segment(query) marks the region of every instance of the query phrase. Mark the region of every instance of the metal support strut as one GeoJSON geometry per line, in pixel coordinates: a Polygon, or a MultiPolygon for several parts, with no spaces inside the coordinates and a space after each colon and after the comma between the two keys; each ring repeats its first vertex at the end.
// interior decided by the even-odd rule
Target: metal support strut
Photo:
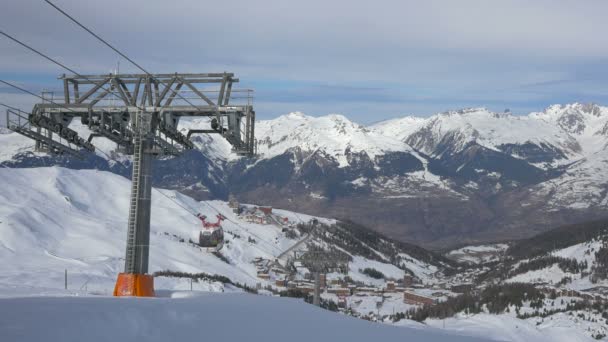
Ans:
{"type": "Polygon", "coordinates": [[[152,177],[152,161],[154,157],[154,140],[153,113],[143,113],[139,112],[134,119],[134,132],[133,143],[134,151],[133,158],[132,181],[127,238],[125,265],[124,273],[120,274],[116,286],[115,295],[124,296],[154,296],[153,283],[153,278],[147,274],[148,269],[150,230],[152,177]],[[123,289],[122,293],[119,288],[123,289]]]}

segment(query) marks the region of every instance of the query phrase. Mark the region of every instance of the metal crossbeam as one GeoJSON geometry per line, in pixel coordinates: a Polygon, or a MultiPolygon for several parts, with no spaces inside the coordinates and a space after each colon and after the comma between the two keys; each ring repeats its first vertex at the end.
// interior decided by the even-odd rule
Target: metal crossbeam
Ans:
{"type": "MultiPolygon", "coordinates": [[[[65,104],[45,103],[37,105],[36,110],[49,116],[69,122],[74,118],[78,118],[87,123],[91,130],[104,136],[115,136],[113,128],[101,127],[100,118],[110,116],[115,125],[121,115],[133,116],[140,111],[158,113],[161,126],[177,128],[180,118],[187,117],[214,117],[221,127],[211,130],[195,130],[189,133],[185,140],[176,139],[172,142],[191,147],[187,138],[196,133],[218,133],[226,138],[231,144],[234,152],[243,155],[253,155],[255,151],[254,126],[255,114],[248,95],[246,103],[232,103],[231,96],[235,91],[232,85],[240,80],[231,73],[217,73],[179,74],[117,74],[95,75],[64,75],[59,78],[63,81],[65,104]],[[184,89],[187,89],[188,97],[184,97],[184,89]]],[[[116,131],[123,132],[130,126],[129,122],[119,123],[116,131]]],[[[120,133],[113,141],[123,140],[124,133],[120,133]]]]}

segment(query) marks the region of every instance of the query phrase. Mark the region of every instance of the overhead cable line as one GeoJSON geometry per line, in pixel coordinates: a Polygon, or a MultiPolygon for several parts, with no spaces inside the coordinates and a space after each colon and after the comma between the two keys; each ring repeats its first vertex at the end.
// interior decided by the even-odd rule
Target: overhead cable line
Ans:
{"type": "MultiPolygon", "coordinates": [[[[33,52],[55,64],[71,72],[77,76],[82,77],[90,81],[86,76],[83,76],[73,69],[52,58],[27,44],[8,34],[0,30],[0,33],[11,40],[33,52]]],[[[10,83],[0,80],[1,82],[21,91],[25,92],[29,94],[45,100],[47,100],[27,90],[10,83]]],[[[126,169],[128,168],[125,165],[118,161],[112,158],[106,153],[100,149],[96,149],[107,157],[108,159],[113,160],[118,163],[126,169]]],[[[173,202],[194,216],[197,216],[186,208],[180,204],[175,201],[173,202]]],[[[14,107],[2,104],[5,107],[20,111],[20,110],[14,107]]],[[[170,199],[172,199],[160,191],[161,190],[156,189],[160,194],[170,199]]],[[[109,90],[102,87],[102,89],[110,93],[115,94],[109,90]]],[[[63,106],[65,109],[70,109],[64,106],[63,106]]]]}
{"type": "Polygon", "coordinates": [[[68,18],[72,21],[77,25],[92,35],[97,39],[131,63],[144,72],[149,75],[151,74],[134,61],[120,51],[98,35],[88,28],[82,24],[76,19],[74,17],[67,13],[52,2],[48,0],[43,0],[47,3],[68,18]]]}
{"type": "Polygon", "coordinates": [[[0,106],[6,107],[6,108],[10,109],[23,113],[28,113],[16,107],[11,106],[0,102],[0,106]]]}
{"type": "MultiPolygon", "coordinates": [[[[98,40],[121,56],[147,75],[147,76],[157,80],[161,84],[168,86],[163,80],[154,78],[152,74],[145,69],[140,65],[119,50],[107,41],[94,32],[90,29],[81,23],[75,18],[49,0],[43,0],[48,4],[65,16],[77,25],[86,31],[98,40]]],[[[177,90],[169,89],[172,93],[178,96],[192,106],[198,108],[196,109],[202,110],[200,107],[194,104],[187,99],[182,96],[177,90]]]]}
{"type": "MultiPolygon", "coordinates": [[[[0,33],[9,39],[31,51],[40,56],[55,64],[68,71],[79,77],[83,78],[94,83],[91,79],[86,76],[82,75],[73,69],[54,59],[49,56],[18,39],[0,30],[0,33]]],[[[117,96],[115,91],[102,87],[99,88],[115,96],[117,96]]],[[[143,110],[142,108],[135,105],[138,109],[143,110]]]]}
{"type": "Polygon", "coordinates": [[[1,79],[0,78],[0,83],[2,83],[11,87],[18,90],[38,98],[44,101],[48,101],[52,104],[63,107],[64,108],[73,112],[75,112],[74,110],[62,104],[55,102],[52,100],[45,98],[30,91],[14,84],[10,82],[5,81],[1,79]]]}

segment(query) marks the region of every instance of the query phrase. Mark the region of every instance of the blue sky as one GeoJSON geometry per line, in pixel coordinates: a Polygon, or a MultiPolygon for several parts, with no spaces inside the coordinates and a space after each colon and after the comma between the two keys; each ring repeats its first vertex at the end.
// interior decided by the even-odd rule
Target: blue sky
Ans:
{"type": "MultiPolygon", "coordinates": [[[[149,70],[155,72],[234,72],[241,80],[241,86],[255,89],[255,104],[258,118],[266,119],[293,111],[301,111],[311,115],[339,113],[363,124],[406,115],[426,116],[441,111],[466,107],[485,107],[502,112],[506,107],[519,114],[541,110],[554,103],[587,102],[608,103],[608,20],[608,2],[591,0],[529,1],[358,1],[241,1],[209,2],[194,0],[141,0],[121,1],[55,0],[58,5],[74,15],[149,70]]],[[[27,42],[82,73],[106,73],[114,68],[119,58],[40,0],[3,1],[0,7],[2,30],[27,42]]],[[[0,74],[2,79],[14,81],[35,92],[45,88],[60,90],[56,77],[64,71],[4,38],[0,38],[0,74]]],[[[36,100],[0,87],[0,100],[27,109],[36,100]]],[[[125,61],[121,61],[121,71],[137,71],[125,61]]]]}

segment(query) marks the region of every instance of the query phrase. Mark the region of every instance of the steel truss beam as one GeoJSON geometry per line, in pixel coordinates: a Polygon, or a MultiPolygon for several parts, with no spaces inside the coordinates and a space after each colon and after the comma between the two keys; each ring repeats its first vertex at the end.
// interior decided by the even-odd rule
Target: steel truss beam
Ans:
{"type": "MultiPolygon", "coordinates": [[[[181,117],[213,117],[221,126],[212,132],[222,134],[233,146],[233,152],[244,155],[254,155],[254,128],[255,112],[250,104],[231,104],[230,100],[233,93],[233,84],[240,81],[231,73],[176,74],[153,74],[64,75],[59,78],[63,81],[65,93],[65,104],[58,105],[53,103],[39,104],[39,110],[61,117],[69,122],[72,118],[79,117],[88,124],[90,129],[104,136],[113,137],[113,141],[132,138],[123,133],[133,126],[127,122],[117,131],[109,130],[105,127],[98,127],[100,122],[94,118],[103,117],[106,112],[114,115],[121,113],[135,114],[139,111],[159,113],[162,127],[176,127],[181,117]],[[188,90],[187,96],[183,89],[188,90]]],[[[173,134],[170,129],[167,135],[171,143],[176,143],[188,148],[193,148],[189,138],[193,133],[213,133],[208,130],[194,130],[186,136],[173,134]]]]}

